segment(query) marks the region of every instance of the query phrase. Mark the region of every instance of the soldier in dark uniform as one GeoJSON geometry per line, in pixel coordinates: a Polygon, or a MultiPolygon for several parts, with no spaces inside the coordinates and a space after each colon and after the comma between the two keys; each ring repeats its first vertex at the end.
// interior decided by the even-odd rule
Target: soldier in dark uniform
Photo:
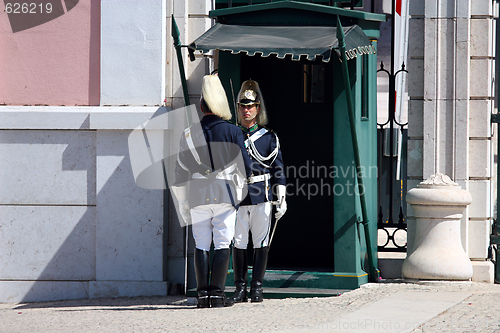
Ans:
{"type": "Polygon", "coordinates": [[[240,127],[245,136],[245,144],[252,161],[252,173],[248,181],[248,190],[249,194],[243,201],[238,211],[233,253],[233,265],[236,290],[233,298],[235,302],[244,302],[248,301],[247,292],[247,246],[249,239],[249,231],[251,231],[254,251],[252,277],[250,284],[250,294],[252,302],[263,302],[263,296],[262,285],[267,263],[268,248],[271,220],[272,204],[277,204],[276,220],[280,219],[286,211],[286,181],[283,162],[278,138],[276,134],[263,126],[267,124],[267,114],[261,92],[258,83],[252,80],[248,80],[243,83],[238,95],[238,115],[237,119],[240,127]],[[273,201],[273,190],[276,186],[277,200],[273,201]]]}
{"type": "Polygon", "coordinates": [[[179,209],[185,221],[191,219],[193,236],[196,244],[194,261],[197,285],[197,306],[203,308],[229,306],[233,304],[232,299],[227,299],[224,293],[225,284],[230,256],[230,246],[233,239],[237,209],[239,202],[238,191],[241,191],[246,178],[250,175],[250,159],[244,147],[244,136],[238,127],[226,121],[232,118],[224,90],[218,77],[214,75],[206,75],[203,80],[201,106],[203,117],[200,122],[186,129],[180,143],[180,147],[175,171],[177,176],[172,190],[179,201],[179,209]],[[212,241],[215,249],[210,270],[209,253],[212,241]],[[189,181],[189,193],[186,185],[189,181]]]}

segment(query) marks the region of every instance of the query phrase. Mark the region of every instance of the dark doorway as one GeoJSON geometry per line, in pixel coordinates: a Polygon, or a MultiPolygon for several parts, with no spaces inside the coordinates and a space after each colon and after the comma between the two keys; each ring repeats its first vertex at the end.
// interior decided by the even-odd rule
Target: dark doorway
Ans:
{"type": "Polygon", "coordinates": [[[293,61],[289,58],[281,59],[272,56],[265,58],[258,56],[241,56],[241,80],[255,79],[260,85],[268,113],[269,121],[268,127],[278,134],[286,170],[287,182],[287,198],[288,210],[284,217],[279,221],[269,254],[268,269],[282,269],[318,271],[334,271],[334,253],[333,202],[334,198],[333,177],[334,170],[333,163],[333,74],[332,64],[319,61],[312,62],[307,60],[293,61]]]}

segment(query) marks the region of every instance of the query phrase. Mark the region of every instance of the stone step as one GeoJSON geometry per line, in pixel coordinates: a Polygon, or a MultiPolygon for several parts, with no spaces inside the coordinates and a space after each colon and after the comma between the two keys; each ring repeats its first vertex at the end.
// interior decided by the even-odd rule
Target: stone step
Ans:
{"type": "MultiPolygon", "coordinates": [[[[310,297],[326,297],[337,296],[352,289],[338,287],[338,280],[336,283],[336,277],[343,276],[339,273],[325,272],[289,271],[279,270],[267,270],[264,277],[263,286],[265,298],[286,298],[293,297],[297,298],[310,297]]],[[[234,278],[233,271],[229,269],[226,281],[226,293],[228,297],[232,297],[234,290],[234,278]]],[[[196,289],[188,290],[187,296],[196,296],[196,289]]],[[[251,280],[252,269],[248,270],[248,281],[251,280]]]]}
{"type": "MultiPolygon", "coordinates": [[[[274,299],[297,298],[326,297],[338,296],[350,290],[330,289],[302,288],[271,288],[263,287],[265,299],[274,299]]],[[[226,287],[226,294],[228,297],[232,297],[235,289],[233,285],[232,287],[226,287]]]]}
{"type": "MultiPolygon", "coordinates": [[[[264,299],[275,299],[298,298],[327,297],[339,296],[350,290],[336,289],[327,289],[305,288],[270,288],[264,287],[264,299]]],[[[226,286],[225,295],[230,298],[234,295],[235,286],[226,286]]],[[[196,297],[196,289],[190,289],[187,293],[187,297],[196,297]]]]}
{"type": "MultiPolygon", "coordinates": [[[[339,273],[325,272],[297,271],[288,270],[266,270],[263,283],[265,287],[274,288],[307,288],[330,289],[338,289],[338,286],[334,278],[339,273]]],[[[234,286],[234,277],[233,270],[229,270],[226,282],[226,286],[234,286]]],[[[250,282],[252,275],[252,269],[249,267],[248,274],[248,281],[250,282]]]]}

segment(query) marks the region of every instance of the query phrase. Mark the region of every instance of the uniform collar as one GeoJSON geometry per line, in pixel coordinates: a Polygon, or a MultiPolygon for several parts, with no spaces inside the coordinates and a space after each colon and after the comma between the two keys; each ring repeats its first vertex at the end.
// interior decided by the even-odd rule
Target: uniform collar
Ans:
{"type": "Polygon", "coordinates": [[[204,130],[207,129],[211,129],[212,127],[222,123],[223,123],[227,122],[220,117],[214,114],[205,114],[201,120],[200,119],[200,123],[204,130]]]}
{"type": "Polygon", "coordinates": [[[224,121],[222,118],[214,114],[205,114],[200,121],[201,123],[206,124],[207,124],[215,122],[224,121]]]}
{"type": "Polygon", "coordinates": [[[248,132],[252,132],[256,130],[259,126],[257,122],[256,124],[255,124],[249,128],[247,128],[243,126],[241,124],[237,125],[243,130],[243,132],[247,133],[248,132]]]}

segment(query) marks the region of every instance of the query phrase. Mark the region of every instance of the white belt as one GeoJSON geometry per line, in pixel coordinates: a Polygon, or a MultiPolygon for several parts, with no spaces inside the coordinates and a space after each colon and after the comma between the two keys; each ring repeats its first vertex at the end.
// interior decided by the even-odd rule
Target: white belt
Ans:
{"type": "Polygon", "coordinates": [[[248,184],[253,184],[258,182],[265,181],[267,182],[271,177],[272,176],[268,173],[262,175],[250,176],[248,179],[248,184]]]}
{"type": "MultiPolygon", "coordinates": [[[[234,163],[225,169],[217,173],[216,177],[214,178],[217,179],[232,180],[233,178],[233,174],[231,174],[236,168],[236,164],[234,163]]],[[[192,179],[208,179],[208,178],[200,173],[197,172],[192,174],[192,179]]]]}
{"type": "MultiPolygon", "coordinates": [[[[234,179],[232,174],[227,174],[220,172],[216,175],[215,179],[230,180],[234,179]]],[[[192,179],[208,179],[208,178],[200,173],[193,173],[192,175],[192,179]]]]}
{"type": "MultiPolygon", "coordinates": [[[[243,188],[244,184],[244,179],[240,176],[238,172],[234,173],[235,170],[237,166],[236,164],[232,164],[232,165],[221,171],[216,174],[215,179],[224,180],[234,181],[235,185],[240,188],[243,188]]],[[[197,172],[192,174],[192,179],[208,179],[208,177],[200,173],[197,172]]]]}
{"type": "MultiPolygon", "coordinates": [[[[238,203],[242,201],[243,197],[244,182],[244,178],[237,172],[236,173],[232,173],[236,168],[236,164],[234,164],[216,174],[215,179],[221,180],[232,181],[236,187],[236,199],[238,203]]],[[[192,179],[198,179],[205,180],[209,178],[197,172],[192,174],[192,179]]]]}

